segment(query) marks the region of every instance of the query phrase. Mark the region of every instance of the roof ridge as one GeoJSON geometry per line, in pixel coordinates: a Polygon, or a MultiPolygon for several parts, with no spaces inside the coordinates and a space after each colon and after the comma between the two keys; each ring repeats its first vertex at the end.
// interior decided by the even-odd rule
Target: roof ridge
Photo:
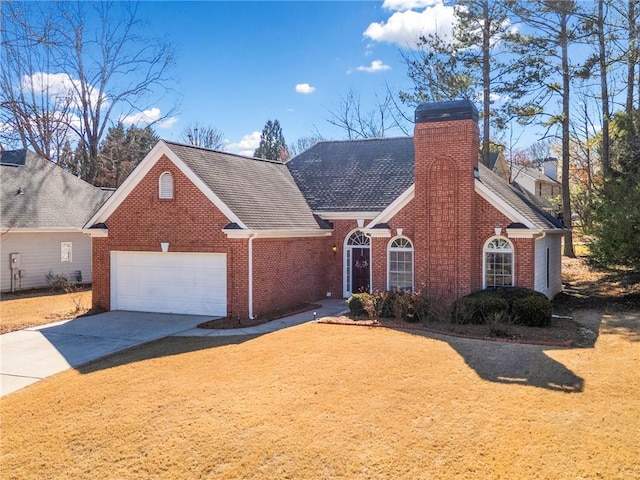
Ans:
{"type": "Polygon", "coordinates": [[[211,152],[240,158],[246,160],[252,160],[259,161],[276,164],[284,165],[284,163],[280,161],[256,157],[252,157],[222,150],[212,149],[207,148],[191,144],[187,144],[165,139],[161,139],[166,143],[172,145],[183,147],[191,148],[207,152],[211,152]]]}

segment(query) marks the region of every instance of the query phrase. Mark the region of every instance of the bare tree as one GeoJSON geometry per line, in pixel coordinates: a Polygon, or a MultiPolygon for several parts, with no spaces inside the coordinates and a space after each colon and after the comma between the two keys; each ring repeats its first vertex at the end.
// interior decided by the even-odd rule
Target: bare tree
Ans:
{"type": "Polygon", "coordinates": [[[185,128],[182,133],[182,141],[190,144],[208,149],[217,150],[221,150],[224,145],[224,133],[216,128],[211,126],[203,126],[196,122],[186,127],[185,128]]]}
{"type": "Polygon", "coordinates": [[[165,119],[174,112],[169,111],[162,115],[152,108],[162,96],[158,92],[167,92],[171,79],[168,75],[174,62],[173,49],[164,41],[147,38],[140,34],[143,30],[135,3],[94,2],[25,4],[2,2],[3,34],[2,76],[0,76],[0,105],[3,119],[9,119],[9,128],[18,132],[23,145],[39,149],[47,158],[54,159],[53,147],[41,148],[43,144],[51,145],[52,140],[44,134],[32,134],[33,125],[49,125],[43,131],[55,131],[57,135],[68,136],[73,132],[73,141],[85,148],[88,165],[85,179],[93,184],[100,169],[99,146],[107,128],[115,119],[151,125],[165,119]],[[31,85],[27,88],[23,87],[26,78],[31,85]]]}
{"type": "Polygon", "coordinates": [[[289,144],[289,152],[292,157],[297,155],[310,148],[318,142],[323,140],[322,136],[317,135],[315,136],[307,136],[298,138],[296,142],[289,144]]]}
{"type": "Polygon", "coordinates": [[[396,109],[397,105],[388,87],[383,100],[376,96],[375,101],[369,109],[364,109],[361,103],[360,94],[351,90],[344,96],[340,96],[338,104],[335,108],[329,111],[327,122],[345,131],[348,139],[373,138],[382,138],[388,136],[389,132],[400,132],[405,135],[409,133],[401,113],[396,109]]]}

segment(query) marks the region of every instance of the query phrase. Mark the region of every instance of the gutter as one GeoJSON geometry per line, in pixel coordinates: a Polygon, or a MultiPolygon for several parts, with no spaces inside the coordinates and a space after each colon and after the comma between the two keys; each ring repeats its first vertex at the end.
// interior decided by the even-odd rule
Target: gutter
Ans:
{"type": "Polygon", "coordinates": [[[248,246],[248,313],[249,319],[253,320],[255,318],[253,314],[253,241],[257,234],[253,233],[249,235],[248,246]]]}

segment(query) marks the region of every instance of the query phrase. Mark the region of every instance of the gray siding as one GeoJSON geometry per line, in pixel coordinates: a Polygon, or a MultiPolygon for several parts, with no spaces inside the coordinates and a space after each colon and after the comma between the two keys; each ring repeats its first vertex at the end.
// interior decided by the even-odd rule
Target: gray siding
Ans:
{"type": "Polygon", "coordinates": [[[562,268],[561,248],[562,234],[549,234],[544,237],[536,240],[535,245],[535,290],[542,292],[548,297],[552,298],[562,290],[562,268]],[[549,250],[549,283],[547,286],[547,247],[549,250]]]}
{"type": "Polygon", "coordinates": [[[0,245],[0,291],[4,292],[11,291],[11,280],[10,253],[21,253],[21,264],[20,268],[23,272],[22,276],[17,282],[16,289],[24,289],[39,288],[48,286],[45,276],[50,271],[56,274],[65,274],[70,281],[76,282],[75,271],[82,271],[82,283],[92,283],[92,269],[91,238],[81,233],[28,233],[8,232],[1,236],[0,245]],[[72,242],[72,262],[61,262],[61,242],[72,242]]]}

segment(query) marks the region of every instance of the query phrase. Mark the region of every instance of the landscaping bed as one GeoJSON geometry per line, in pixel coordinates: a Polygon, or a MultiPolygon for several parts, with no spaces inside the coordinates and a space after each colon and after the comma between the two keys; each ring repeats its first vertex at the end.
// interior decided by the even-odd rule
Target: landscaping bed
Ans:
{"type": "Polygon", "coordinates": [[[553,317],[551,323],[548,327],[528,327],[520,325],[499,325],[499,334],[496,334],[496,326],[466,324],[466,325],[441,322],[415,323],[400,321],[390,318],[352,318],[346,315],[338,317],[329,317],[321,319],[320,323],[361,326],[370,327],[381,327],[399,330],[414,331],[420,331],[466,338],[471,338],[496,341],[564,347],[592,347],[597,337],[597,333],[570,318],[553,317]]]}
{"type": "Polygon", "coordinates": [[[257,316],[252,319],[245,317],[234,317],[228,316],[205,322],[198,325],[198,328],[209,329],[231,329],[252,327],[292,315],[312,310],[322,308],[319,304],[302,303],[286,308],[273,311],[263,315],[257,316]]]}

